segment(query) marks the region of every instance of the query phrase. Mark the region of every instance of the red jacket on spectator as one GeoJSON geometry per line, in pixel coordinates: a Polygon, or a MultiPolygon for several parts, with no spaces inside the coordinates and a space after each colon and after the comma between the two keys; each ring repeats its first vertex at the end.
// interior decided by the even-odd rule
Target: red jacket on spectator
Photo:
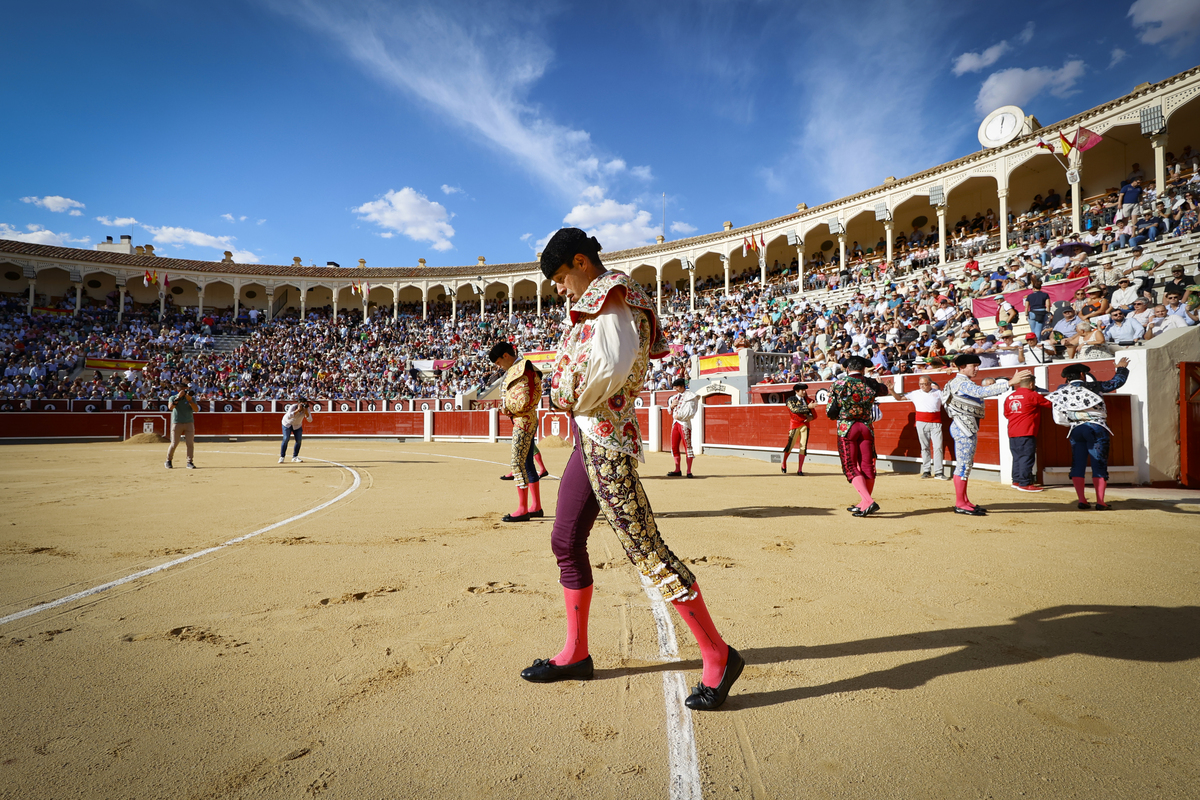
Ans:
{"type": "Polygon", "coordinates": [[[1039,430],[1040,422],[1040,408],[1051,408],[1052,404],[1044,396],[1029,388],[1018,388],[1004,400],[1004,414],[1008,421],[1008,437],[1031,436],[1036,436],[1039,430]]]}

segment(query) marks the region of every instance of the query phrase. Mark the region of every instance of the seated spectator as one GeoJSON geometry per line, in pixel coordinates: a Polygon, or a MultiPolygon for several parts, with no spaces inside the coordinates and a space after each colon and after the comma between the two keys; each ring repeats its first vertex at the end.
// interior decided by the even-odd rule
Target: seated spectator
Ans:
{"type": "Polygon", "coordinates": [[[1154,307],[1150,323],[1145,329],[1144,338],[1148,341],[1171,329],[1188,327],[1186,322],[1180,316],[1169,314],[1166,305],[1160,304],[1154,307]]]}
{"type": "Polygon", "coordinates": [[[1130,242],[1135,246],[1141,245],[1147,242],[1154,243],[1164,232],[1164,223],[1161,213],[1161,206],[1153,209],[1148,217],[1140,218],[1134,223],[1135,233],[1130,242]]]}
{"type": "Polygon", "coordinates": [[[1104,346],[1105,340],[1103,332],[1086,321],[1081,321],[1078,326],[1075,335],[1065,340],[1067,358],[1077,358],[1088,359],[1105,358],[1111,355],[1104,346]]]}
{"type": "Polygon", "coordinates": [[[1150,321],[1153,316],[1153,308],[1146,299],[1142,297],[1138,297],[1133,302],[1133,309],[1130,316],[1145,328],[1149,327],[1150,321]]]}
{"type": "Polygon", "coordinates": [[[1178,264],[1171,267],[1171,277],[1167,282],[1164,288],[1165,293],[1173,293],[1178,295],[1183,299],[1188,293],[1198,291],[1196,277],[1186,275],[1183,265],[1178,264]]]}
{"type": "Polygon", "coordinates": [[[1084,320],[1090,321],[1094,318],[1108,314],[1110,306],[1108,300],[1104,298],[1104,288],[1094,285],[1085,289],[1087,298],[1079,310],[1079,316],[1084,320]]]}
{"type": "Polygon", "coordinates": [[[1062,316],[1060,320],[1054,324],[1052,330],[1060,335],[1064,339],[1069,338],[1075,335],[1080,324],[1080,320],[1073,306],[1069,305],[1062,309],[1062,316]]]}
{"type": "Polygon", "coordinates": [[[998,355],[998,366],[1003,367],[1015,366],[1024,363],[1024,349],[1022,344],[1016,343],[1014,333],[1010,330],[1006,330],[1000,334],[1000,343],[995,347],[998,355]]]}
{"type": "Polygon", "coordinates": [[[1109,316],[1109,323],[1104,330],[1104,339],[1108,342],[1123,346],[1130,346],[1143,338],[1144,328],[1136,320],[1126,316],[1125,312],[1119,308],[1113,310],[1109,316]]]}
{"type": "Polygon", "coordinates": [[[1042,204],[1045,211],[1052,211],[1058,209],[1062,204],[1062,199],[1055,189],[1051,188],[1042,204]]]}
{"type": "MultiPolygon", "coordinates": [[[[1168,315],[1176,316],[1184,321],[1187,326],[1197,325],[1197,305],[1183,305],[1181,296],[1177,293],[1172,292],[1165,295],[1165,305],[1168,315]]],[[[1195,298],[1196,294],[1191,296],[1195,298]]]]}
{"type": "Polygon", "coordinates": [[[1129,277],[1122,275],[1117,281],[1117,285],[1114,290],[1110,299],[1110,304],[1114,309],[1119,308],[1127,312],[1132,312],[1134,302],[1139,296],[1137,289],[1132,286],[1129,277]]]}

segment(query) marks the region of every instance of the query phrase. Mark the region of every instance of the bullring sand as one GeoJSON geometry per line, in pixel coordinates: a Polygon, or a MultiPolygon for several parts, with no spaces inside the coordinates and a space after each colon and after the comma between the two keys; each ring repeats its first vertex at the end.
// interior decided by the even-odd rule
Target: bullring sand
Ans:
{"type": "MultiPolygon", "coordinates": [[[[544,483],[547,519],[512,526],[499,521],[514,505],[506,445],[308,440],[305,464],[280,463],[270,442],[200,443],[196,471],[163,469],[165,445],[110,443],[0,447],[0,617],[13,614],[231,541],[345,496],[319,511],[114,588],[0,625],[0,693],[4,698],[0,796],[15,798],[407,798],[667,798],[673,794],[662,674],[683,670],[691,684],[699,679],[699,655],[684,626],[676,625],[681,661],[662,661],[650,601],[608,527],[599,523],[590,546],[596,582],[590,639],[597,669],[594,681],[533,686],[518,679],[520,669],[562,646],[561,596],[549,543],[557,482],[544,483]]],[[[1027,496],[995,484],[974,482],[971,497],[994,512],[982,519],[952,515],[949,484],[890,474],[878,479],[879,517],[853,520],[843,509],[857,498],[834,466],[809,465],[807,477],[780,476],[777,466],[738,458],[700,457],[695,480],[668,479],[669,457],[652,453],[642,475],[667,543],[695,570],[717,624],[748,664],[725,709],[692,715],[698,788],[711,798],[1195,798],[1200,792],[1200,520],[1196,506],[1119,499],[1114,513],[1078,512],[1067,490],[1027,496]]],[[[570,450],[545,447],[546,464],[557,475],[570,450]]]]}

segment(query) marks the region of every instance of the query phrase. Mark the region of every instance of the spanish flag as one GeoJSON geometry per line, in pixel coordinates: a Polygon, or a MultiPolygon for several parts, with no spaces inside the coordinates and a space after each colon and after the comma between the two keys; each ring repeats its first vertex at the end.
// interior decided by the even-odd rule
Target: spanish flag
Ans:
{"type": "Polygon", "coordinates": [[[735,353],[703,356],[699,358],[699,374],[703,375],[716,373],[737,372],[740,368],[740,357],[735,353]]]}

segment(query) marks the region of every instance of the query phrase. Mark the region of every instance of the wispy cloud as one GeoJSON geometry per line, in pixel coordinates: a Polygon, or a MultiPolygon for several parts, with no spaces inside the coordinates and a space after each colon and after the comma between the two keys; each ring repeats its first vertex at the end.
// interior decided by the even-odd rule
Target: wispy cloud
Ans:
{"type": "Polygon", "coordinates": [[[1126,51],[1120,48],[1114,48],[1111,52],[1111,57],[1109,67],[1111,69],[1124,61],[1127,55],[1126,51]]]}
{"type": "Polygon", "coordinates": [[[669,229],[672,233],[678,233],[688,235],[695,233],[698,229],[697,227],[682,221],[675,221],[670,224],[669,229]]]}
{"type": "Polygon", "coordinates": [[[959,76],[967,73],[978,72],[993,64],[1011,48],[1005,39],[998,43],[989,47],[980,53],[966,52],[960,55],[955,61],[952,71],[954,75],[959,76]]]}
{"type": "Polygon", "coordinates": [[[826,16],[820,29],[815,29],[800,47],[805,57],[796,60],[794,79],[802,91],[795,102],[801,120],[790,152],[759,171],[769,192],[787,195],[790,203],[805,201],[811,205],[878,185],[889,175],[904,176],[950,158],[962,125],[946,124],[942,117],[915,111],[933,106],[943,56],[933,48],[913,47],[913,41],[937,41],[945,36],[951,22],[942,16],[938,2],[915,2],[872,5],[869,13],[854,5],[849,13],[826,16]],[[846,125],[847,109],[856,109],[869,118],[861,124],[846,125]],[[855,42],[854,58],[846,58],[844,48],[847,41],[855,42]]]}
{"type": "Polygon", "coordinates": [[[215,236],[187,228],[170,226],[158,227],[142,224],[142,228],[150,232],[155,243],[167,245],[188,245],[215,249],[219,251],[231,251],[235,261],[241,263],[258,263],[259,257],[251,251],[235,249],[233,243],[237,238],[232,236],[215,236]]]}
{"type": "Polygon", "coordinates": [[[1035,25],[1034,21],[1029,21],[1022,30],[1018,36],[1018,37],[1022,44],[1027,44],[1032,41],[1035,31],[1035,25]]]}
{"type": "Polygon", "coordinates": [[[113,227],[129,227],[138,224],[137,220],[131,217],[123,218],[115,218],[111,219],[106,216],[100,216],[95,218],[95,220],[106,226],[113,227]]]}
{"type": "Polygon", "coordinates": [[[81,238],[75,238],[66,233],[55,233],[39,225],[33,224],[27,225],[24,231],[18,229],[6,223],[0,223],[0,239],[14,240],[28,243],[67,247],[82,245],[86,246],[90,241],[87,237],[81,238]]]}
{"type": "Polygon", "coordinates": [[[236,218],[233,214],[226,213],[219,216],[222,218],[230,222],[245,221],[248,217],[244,215],[236,218]]]}
{"type": "Polygon", "coordinates": [[[390,190],[382,197],[353,209],[363,220],[372,222],[384,229],[379,235],[389,239],[396,233],[400,233],[415,241],[431,243],[432,248],[437,251],[447,251],[454,247],[450,240],[455,234],[454,228],[449,224],[450,215],[444,206],[409,187],[404,187],[401,191],[390,190]]]}
{"type": "Polygon", "coordinates": [[[350,57],[375,76],[431,106],[445,117],[514,160],[538,182],[573,202],[586,187],[599,181],[619,159],[601,152],[588,132],[557,121],[529,99],[530,89],[542,78],[554,55],[544,36],[545,18],[537,4],[414,4],[392,5],[362,0],[331,4],[310,0],[269,0],[280,12],[294,16],[321,34],[332,37],[350,57]]]}
{"type": "Polygon", "coordinates": [[[1022,106],[1047,89],[1054,97],[1064,98],[1074,93],[1074,87],[1086,71],[1086,64],[1081,60],[1066,61],[1061,69],[1039,68],[1012,68],[993,73],[986,79],[981,87],[975,103],[976,111],[981,117],[997,107],[1010,104],[1022,106]]]}
{"type": "Polygon", "coordinates": [[[447,184],[443,184],[441,187],[441,191],[446,195],[451,195],[464,192],[460,187],[451,186],[447,184]]]}
{"type": "Polygon", "coordinates": [[[1138,39],[1145,44],[1168,44],[1171,50],[1178,53],[1195,40],[1200,32],[1200,4],[1190,0],[1137,0],[1131,6],[1127,15],[1138,30],[1138,39]]]}
{"type": "Polygon", "coordinates": [[[31,204],[57,213],[68,212],[72,216],[82,216],[82,209],[86,207],[82,202],[60,196],[48,196],[42,197],[30,196],[21,198],[22,202],[31,204]]]}

